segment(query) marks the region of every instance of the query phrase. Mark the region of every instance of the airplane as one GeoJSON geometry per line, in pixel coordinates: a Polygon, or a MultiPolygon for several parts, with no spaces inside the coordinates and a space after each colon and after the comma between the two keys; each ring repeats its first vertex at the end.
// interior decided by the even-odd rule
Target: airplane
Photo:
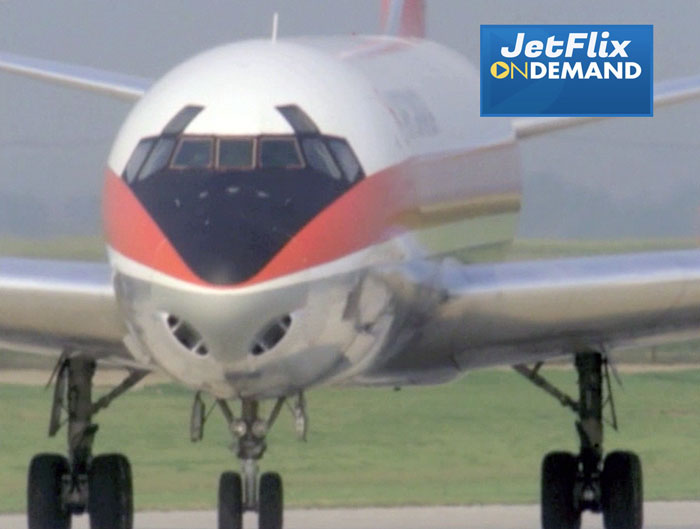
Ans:
{"type": "MultiPolygon", "coordinates": [[[[632,451],[603,451],[603,416],[611,350],[642,340],[671,340],[700,329],[700,251],[693,249],[520,261],[509,260],[524,201],[519,154],[519,141],[592,121],[588,118],[479,118],[479,71],[458,53],[425,39],[425,5],[422,0],[382,1],[383,34],[285,39],[250,40],[214,48],[182,63],[157,81],[0,52],[0,70],[136,103],[115,139],[107,164],[103,198],[104,224],[109,263],[0,258],[0,345],[6,349],[55,355],[54,391],[49,432],[56,435],[67,407],[67,455],[39,454],[29,463],[27,515],[30,529],[69,528],[73,515],[88,513],[93,529],[133,528],[133,497],[130,464],[123,454],[93,454],[95,415],[153,371],[161,371],[195,391],[190,427],[193,440],[201,438],[204,425],[203,395],[214,396],[235,441],[242,472],[222,472],[218,492],[218,528],[241,529],[245,511],[257,512],[260,529],[283,527],[283,485],[278,473],[259,471],[268,432],[287,402],[302,436],[307,422],[305,392],[320,385],[389,386],[444,383],[482,366],[511,366],[576,412],[580,453],[552,452],[543,458],[541,508],[543,529],[577,529],[583,511],[601,512],[607,529],[640,529],[643,524],[642,462],[632,451]],[[540,363],[563,355],[572,358],[579,377],[579,400],[568,398],[539,374],[540,363]],[[100,364],[128,368],[124,381],[97,402],[92,399],[92,376],[100,364]],[[274,403],[269,416],[260,412],[263,401],[274,403]]],[[[654,107],[681,103],[700,96],[700,76],[656,83],[654,107]]]]}

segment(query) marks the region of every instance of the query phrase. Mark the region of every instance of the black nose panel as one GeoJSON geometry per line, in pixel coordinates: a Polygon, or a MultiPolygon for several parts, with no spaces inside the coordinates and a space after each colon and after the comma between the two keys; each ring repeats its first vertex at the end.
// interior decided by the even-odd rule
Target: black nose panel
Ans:
{"type": "Polygon", "coordinates": [[[132,190],[186,263],[202,279],[215,285],[230,285],[248,280],[264,267],[300,229],[351,186],[343,180],[337,180],[308,168],[301,169],[257,169],[249,171],[223,171],[211,169],[164,169],[142,180],[131,183],[132,190]]]}

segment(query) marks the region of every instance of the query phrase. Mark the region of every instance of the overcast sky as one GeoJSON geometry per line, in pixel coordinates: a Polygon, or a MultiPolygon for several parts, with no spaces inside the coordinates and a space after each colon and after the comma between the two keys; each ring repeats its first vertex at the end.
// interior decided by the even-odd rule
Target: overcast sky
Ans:
{"type": "MultiPolygon", "coordinates": [[[[700,103],[658,111],[654,118],[630,118],[592,125],[524,143],[522,149],[525,195],[521,236],[601,238],[610,234],[638,238],[645,234],[688,237],[700,235],[700,139],[700,103]],[[674,203],[675,214],[663,214],[674,203]],[[603,184],[610,192],[599,192],[603,184]]],[[[0,50],[156,78],[185,58],[219,43],[269,35],[273,11],[280,12],[280,36],[323,34],[373,33],[378,29],[379,0],[330,1],[326,0],[188,0],[52,1],[0,0],[0,50]]],[[[0,74],[0,234],[56,235],[64,233],[99,234],[99,198],[104,164],[113,137],[130,106],[109,99],[0,74]]],[[[657,80],[700,73],[700,2],[687,0],[669,2],[631,0],[603,2],[428,0],[428,37],[460,51],[478,65],[479,25],[486,23],[650,23],[655,25],[655,76],[657,80]]]]}

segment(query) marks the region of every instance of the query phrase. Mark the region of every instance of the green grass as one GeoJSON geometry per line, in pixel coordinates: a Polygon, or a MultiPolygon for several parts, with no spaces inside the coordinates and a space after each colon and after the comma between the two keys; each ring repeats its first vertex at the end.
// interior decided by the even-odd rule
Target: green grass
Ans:
{"type": "MultiPolygon", "coordinates": [[[[572,415],[511,371],[495,370],[474,373],[450,385],[428,388],[407,388],[399,392],[383,389],[322,389],[308,394],[312,427],[307,444],[294,440],[290,417],[284,412],[272,433],[263,467],[280,471],[285,477],[287,503],[300,506],[508,503],[537,501],[540,457],[548,450],[577,448],[572,415]]],[[[188,442],[188,422],[191,393],[174,385],[146,387],[125,396],[100,415],[96,451],[103,452],[120,450],[130,455],[134,468],[136,503],[138,509],[210,508],[214,506],[218,473],[238,466],[228,447],[231,443],[218,412],[211,415],[203,443],[193,445],[188,442]]],[[[630,448],[641,453],[645,467],[647,499],[684,499],[700,497],[700,451],[696,450],[700,434],[700,369],[668,373],[626,374],[624,389],[617,392],[622,429],[619,434],[608,429],[606,448],[630,448]]],[[[63,451],[64,431],[55,439],[46,439],[49,393],[38,387],[0,386],[0,469],[0,511],[21,511],[24,507],[25,474],[28,461],[36,451],[63,451]]],[[[574,392],[574,373],[554,370],[549,373],[553,380],[574,392]]]]}
{"type": "MultiPolygon", "coordinates": [[[[694,239],[648,239],[580,240],[518,239],[513,244],[508,254],[508,259],[514,260],[538,259],[559,257],[671,250],[698,248],[698,241],[694,239]]],[[[4,236],[0,238],[0,256],[5,256],[98,261],[105,259],[105,244],[102,237],[78,236],[68,236],[44,239],[15,238],[4,236]]],[[[473,259],[474,250],[472,249],[469,254],[473,259]]],[[[491,260],[493,256],[484,258],[484,260],[491,260]]]]}
{"type": "Polygon", "coordinates": [[[676,250],[698,248],[698,243],[697,239],[622,239],[600,240],[566,240],[532,239],[519,239],[514,242],[508,256],[509,260],[522,260],[599,255],[676,250]]]}
{"type": "Polygon", "coordinates": [[[106,260],[105,244],[102,237],[72,237],[68,236],[44,239],[18,238],[2,236],[0,240],[0,257],[18,257],[67,260],[102,261],[106,260]]]}

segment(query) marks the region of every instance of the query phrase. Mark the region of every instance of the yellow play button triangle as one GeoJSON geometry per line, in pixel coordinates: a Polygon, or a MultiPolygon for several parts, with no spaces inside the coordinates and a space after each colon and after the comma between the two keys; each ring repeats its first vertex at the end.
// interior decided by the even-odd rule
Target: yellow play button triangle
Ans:
{"type": "Polygon", "coordinates": [[[504,61],[498,61],[493,63],[490,69],[490,72],[492,76],[498,79],[502,79],[509,75],[509,67],[504,61]]]}

